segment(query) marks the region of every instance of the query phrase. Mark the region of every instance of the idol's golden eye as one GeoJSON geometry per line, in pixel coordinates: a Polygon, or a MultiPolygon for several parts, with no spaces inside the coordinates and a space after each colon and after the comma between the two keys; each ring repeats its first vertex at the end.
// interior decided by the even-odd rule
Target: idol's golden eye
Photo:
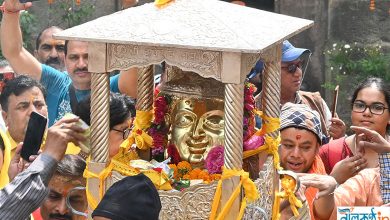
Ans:
{"type": "Polygon", "coordinates": [[[180,113],[176,115],[175,120],[175,126],[179,128],[185,128],[190,126],[194,123],[196,119],[193,115],[186,113],[180,113]]]}
{"type": "Polygon", "coordinates": [[[211,115],[205,119],[204,124],[205,128],[207,128],[216,131],[220,131],[224,129],[224,120],[222,116],[216,115],[211,115]]]}

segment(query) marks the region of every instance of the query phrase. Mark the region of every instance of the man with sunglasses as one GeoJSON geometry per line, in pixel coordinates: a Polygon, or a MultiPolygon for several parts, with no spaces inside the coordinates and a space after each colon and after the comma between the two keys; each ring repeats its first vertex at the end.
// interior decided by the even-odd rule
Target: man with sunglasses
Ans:
{"type": "MultiPolygon", "coordinates": [[[[301,91],[300,89],[311,52],[307,49],[294,47],[288,40],[283,41],[281,64],[281,96],[280,98],[281,106],[288,102],[299,104],[306,104],[312,109],[317,111],[320,115],[322,131],[323,135],[322,142],[324,144],[328,142],[330,138],[337,139],[344,136],[346,128],[344,122],[337,118],[332,118],[331,113],[327,105],[321,96],[319,92],[311,92],[301,91]]],[[[256,96],[257,107],[260,107],[260,96],[256,96]]]]}

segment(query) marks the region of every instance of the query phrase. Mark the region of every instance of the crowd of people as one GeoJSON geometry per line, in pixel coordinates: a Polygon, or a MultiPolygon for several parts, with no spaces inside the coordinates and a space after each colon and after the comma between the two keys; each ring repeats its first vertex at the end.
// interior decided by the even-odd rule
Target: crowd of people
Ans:
{"type": "MultiPolygon", "coordinates": [[[[83,175],[86,164],[86,157],[77,146],[87,138],[83,134],[85,130],[78,125],[79,119],[90,124],[90,101],[91,75],[88,71],[88,43],[79,41],[68,41],[56,40],[51,36],[63,29],[56,27],[48,27],[38,34],[36,42],[36,49],[33,54],[23,48],[18,11],[28,9],[33,3],[21,3],[17,0],[5,0],[3,6],[3,16],[0,33],[2,51],[7,61],[2,62],[7,72],[15,72],[17,76],[2,86],[0,101],[2,113],[0,120],[0,219],[76,219],[84,217],[71,210],[76,209],[84,213],[88,206],[85,190],[80,193],[69,193],[76,187],[85,187],[86,181],[83,175]],[[48,128],[42,145],[40,154],[31,156],[28,161],[21,159],[21,152],[31,112],[36,112],[48,118],[48,128]],[[63,117],[70,112],[78,116],[70,117],[63,117]]],[[[336,219],[336,206],[390,206],[390,83],[378,78],[369,78],[359,84],[353,94],[350,103],[353,135],[346,135],[347,126],[342,119],[332,116],[327,104],[318,92],[301,91],[301,85],[311,50],[295,47],[288,41],[283,41],[281,63],[280,128],[281,142],[279,147],[280,163],[283,168],[298,173],[303,192],[297,194],[310,210],[311,219],[336,219]]],[[[110,188],[92,214],[93,219],[158,219],[161,203],[156,189],[151,181],[142,174],[120,180],[110,188]]],[[[135,107],[137,80],[137,68],[132,68],[110,77],[110,108],[109,157],[111,158],[118,153],[120,144],[129,136],[136,112],[135,107]]],[[[264,63],[259,61],[248,76],[248,80],[254,82],[259,88],[255,98],[257,107],[261,110],[261,85],[259,81],[265,69],[264,63]]],[[[288,219],[294,215],[286,206],[281,211],[283,218],[288,219]]],[[[122,8],[132,7],[138,3],[133,0],[125,0],[122,8]]],[[[345,105],[347,100],[338,100],[345,105]]],[[[261,119],[256,125],[261,127],[261,119]]]]}

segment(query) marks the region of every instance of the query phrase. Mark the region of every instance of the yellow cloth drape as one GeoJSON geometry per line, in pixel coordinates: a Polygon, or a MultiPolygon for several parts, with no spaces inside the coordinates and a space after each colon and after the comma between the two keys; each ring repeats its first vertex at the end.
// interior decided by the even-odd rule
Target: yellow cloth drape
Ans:
{"type": "Polygon", "coordinates": [[[86,168],[83,175],[86,180],[87,180],[86,187],[86,191],[87,199],[88,203],[92,209],[95,209],[97,207],[98,203],[99,200],[103,197],[104,193],[104,182],[106,178],[110,175],[114,165],[113,163],[110,163],[109,166],[104,169],[98,174],[92,172],[88,169],[88,165],[86,168]],[[90,191],[88,182],[90,178],[95,178],[99,179],[99,199],[94,198],[90,191]]]}
{"type": "Polygon", "coordinates": [[[79,154],[81,150],[80,147],[71,142],[70,141],[67,145],[67,148],[65,154],[77,155],[79,154]]]}
{"type": "Polygon", "coordinates": [[[270,117],[265,115],[262,111],[254,110],[254,113],[262,118],[265,123],[263,123],[261,129],[258,130],[255,134],[255,135],[262,136],[269,133],[273,132],[279,129],[280,127],[280,118],[276,118],[270,117]]]}
{"type": "Polygon", "coordinates": [[[272,214],[272,219],[274,220],[278,220],[280,219],[280,215],[279,211],[280,207],[280,203],[281,199],[286,199],[289,201],[290,207],[293,212],[294,216],[297,217],[299,216],[299,211],[297,210],[303,206],[303,205],[301,201],[296,197],[295,192],[295,185],[287,189],[283,189],[286,191],[278,192],[277,192],[275,196],[272,214]]]}
{"type": "Polygon", "coordinates": [[[159,8],[167,6],[169,3],[175,1],[173,0],[155,0],[155,3],[154,1],[155,6],[159,8]]]}
{"type": "Polygon", "coordinates": [[[210,216],[210,220],[221,220],[225,218],[232,205],[235,200],[240,194],[241,190],[241,185],[244,189],[245,195],[242,200],[240,209],[239,214],[237,219],[242,219],[247,202],[252,202],[259,198],[258,190],[257,190],[256,186],[253,182],[249,177],[249,173],[242,170],[232,169],[227,169],[223,167],[223,172],[221,178],[218,183],[216,191],[214,197],[210,216]],[[222,181],[230,178],[234,176],[240,176],[240,181],[238,185],[225,205],[220,212],[219,216],[215,216],[218,208],[222,191],[222,181]]]}
{"type": "MultiPolygon", "coordinates": [[[[267,116],[261,111],[254,110],[254,113],[262,118],[265,123],[263,123],[262,128],[257,131],[254,135],[263,136],[265,135],[265,144],[257,149],[252,150],[243,152],[243,157],[244,159],[254,155],[258,154],[263,151],[267,150],[268,154],[272,154],[274,158],[273,162],[275,169],[279,170],[283,169],[280,166],[280,160],[279,156],[278,149],[280,142],[280,135],[276,138],[267,135],[268,134],[278,130],[280,127],[280,118],[275,118],[267,116]]],[[[280,216],[279,212],[280,200],[279,198],[275,198],[272,213],[272,219],[279,219],[280,216]]],[[[293,199],[294,204],[297,204],[295,200],[293,199]]]]}
{"type": "Polygon", "coordinates": [[[11,149],[12,151],[11,143],[7,135],[2,131],[0,131],[1,138],[3,139],[4,147],[5,148],[3,154],[3,164],[1,168],[0,175],[0,189],[4,188],[9,182],[8,171],[11,159],[11,149]]]}
{"type": "Polygon", "coordinates": [[[275,139],[269,136],[266,136],[265,139],[265,145],[268,153],[273,155],[274,157],[274,165],[275,169],[279,170],[283,169],[280,166],[280,161],[279,156],[278,149],[280,142],[280,136],[279,136],[275,139]]]}
{"type": "Polygon", "coordinates": [[[270,154],[274,155],[274,167],[279,170],[280,168],[281,170],[278,151],[278,147],[280,142],[280,136],[275,139],[265,134],[268,134],[275,131],[277,131],[280,127],[280,119],[278,118],[273,118],[265,115],[262,111],[258,111],[254,110],[256,115],[260,116],[266,123],[263,123],[262,128],[255,133],[254,135],[262,136],[265,135],[265,144],[261,146],[256,149],[243,152],[243,159],[244,159],[257,154],[265,150],[270,154]]]}
{"type": "Polygon", "coordinates": [[[131,133],[127,139],[121,144],[121,147],[128,149],[132,146],[131,145],[135,143],[138,149],[145,150],[151,147],[153,143],[153,138],[144,131],[150,127],[153,116],[153,111],[143,111],[137,110],[136,115],[136,117],[134,121],[134,127],[131,133]]]}

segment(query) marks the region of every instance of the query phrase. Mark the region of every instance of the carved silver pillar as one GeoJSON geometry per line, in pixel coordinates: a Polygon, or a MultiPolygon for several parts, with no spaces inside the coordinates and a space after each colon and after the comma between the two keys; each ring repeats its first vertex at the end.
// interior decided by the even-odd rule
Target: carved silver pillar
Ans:
{"type": "MultiPolygon", "coordinates": [[[[136,110],[144,111],[148,111],[152,110],[153,106],[153,98],[154,82],[153,65],[150,65],[140,69],[138,73],[137,84],[137,97],[136,110]]],[[[140,158],[149,161],[151,158],[151,153],[150,149],[146,149],[148,150],[140,150],[138,151],[140,158]]]]}
{"type": "MultiPolygon", "coordinates": [[[[224,164],[227,169],[242,169],[243,147],[243,120],[242,118],[243,114],[244,84],[225,84],[225,104],[224,108],[225,112],[225,126],[224,159],[224,164]]],[[[221,206],[219,207],[224,207],[224,206],[234,190],[237,186],[240,180],[240,177],[233,177],[223,181],[222,187],[221,206]]],[[[236,219],[238,214],[240,200],[240,196],[235,201],[230,209],[229,213],[227,214],[226,219],[236,219]]]]}

